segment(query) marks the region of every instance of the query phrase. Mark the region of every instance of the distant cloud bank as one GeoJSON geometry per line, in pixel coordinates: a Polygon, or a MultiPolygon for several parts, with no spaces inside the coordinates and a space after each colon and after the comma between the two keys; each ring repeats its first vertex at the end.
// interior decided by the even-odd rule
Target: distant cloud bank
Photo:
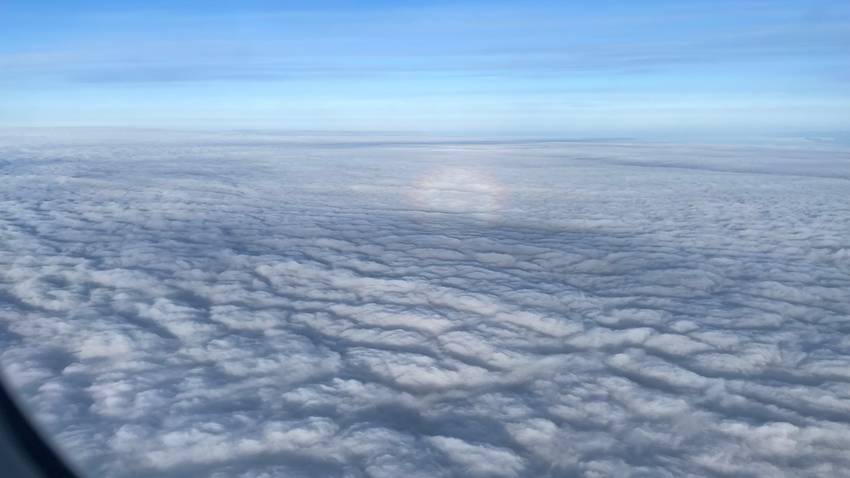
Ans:
{"type": "Polygon", "coordinates": [[[391,138],[278,136],[274,134],[122,133],[105,140],[92,132],[39,134],[0,131],[0,366],[39,420],[87,477],[285,477],[838,476],[850,474],[850,152],[828,146],[746,147],[659,145],[646,143],[431,141],[391,138]]]}

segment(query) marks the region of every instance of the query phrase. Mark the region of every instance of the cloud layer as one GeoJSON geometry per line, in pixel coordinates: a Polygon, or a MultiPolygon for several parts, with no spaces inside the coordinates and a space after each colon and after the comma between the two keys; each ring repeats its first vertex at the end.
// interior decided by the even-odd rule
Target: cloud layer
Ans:
{"type": "Polygon", "coordinates": [[[292,138],[255,134],[222,135],[132,134],[109,140],[4,133],[0,135],[0,222],[0,361],[9,380],[62,449],[87,476],[138,477],[302,477],[737,476],[835,476],[850,473],[850,216],[847,151],[566,142],[432,142],[394,138],[292,138]]]}

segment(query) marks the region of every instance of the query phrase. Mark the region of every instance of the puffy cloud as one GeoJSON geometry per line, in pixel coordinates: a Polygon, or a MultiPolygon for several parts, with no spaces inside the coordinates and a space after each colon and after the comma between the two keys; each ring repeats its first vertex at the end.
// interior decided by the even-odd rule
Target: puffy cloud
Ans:
{"type": "Polygon", "coordinates": [[[436,476],[673,476],[700,475],[833,476],[850,473],[850,342],[846,334],[850,311],[849,214],[846,151],[567,142],[434,142],[349,138],[295,138],[266,134],[132,133],[82,132],[78,137],[0,132],[3,184],[0,188],[0,362],[7,378],[62,449],[86,475],[111,477],[436,476]]]}

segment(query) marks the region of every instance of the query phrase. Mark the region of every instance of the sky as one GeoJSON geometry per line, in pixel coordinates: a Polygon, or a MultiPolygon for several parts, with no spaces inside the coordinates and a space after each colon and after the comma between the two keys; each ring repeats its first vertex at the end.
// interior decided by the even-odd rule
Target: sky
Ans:
{"type": "Polygon", "coordinates": [[[848,130],[850,103],[850,4],[842,0],[712,1],[475,1],[394,2],[377,0],[297,2],[32,1],[0,0],[0,126],[89,126],[434,132],[450,134],[485,133],[539,135],[692,138],[738,135],[827,135],[848,130]]]}

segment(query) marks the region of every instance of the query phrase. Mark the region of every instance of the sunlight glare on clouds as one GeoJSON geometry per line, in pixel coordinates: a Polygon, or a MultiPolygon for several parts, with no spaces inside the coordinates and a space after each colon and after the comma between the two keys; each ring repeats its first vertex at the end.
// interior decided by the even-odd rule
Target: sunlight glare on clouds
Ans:
{"type": "Polygon", "coordinates": [[[502,205],[505,189],[493,178],[479,169],[455,166],[436,169],[420,179],[411,190],[411,196],[415,205],[427,211],[457,213],[473,213],[491,216],[497,215],[502,205]]]}

